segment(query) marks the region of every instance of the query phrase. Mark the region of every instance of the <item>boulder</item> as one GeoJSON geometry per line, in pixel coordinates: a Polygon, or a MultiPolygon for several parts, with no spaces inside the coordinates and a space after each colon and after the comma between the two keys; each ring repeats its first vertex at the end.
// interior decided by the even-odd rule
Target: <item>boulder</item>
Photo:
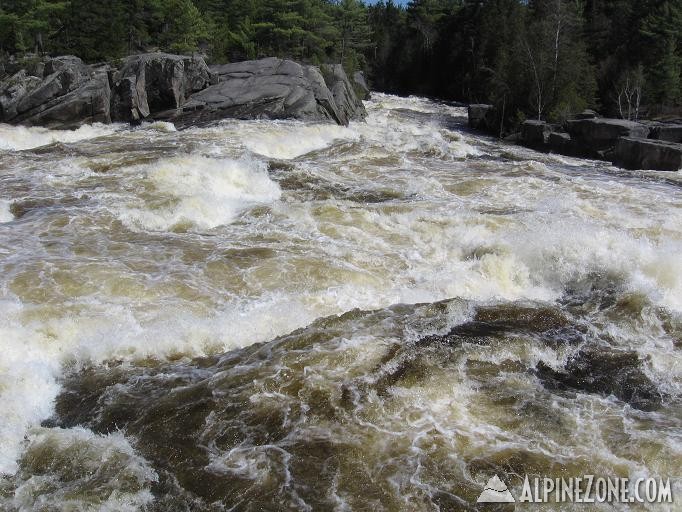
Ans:
{"type": "Polygon", "coordinates": [[[366,113],[361,101],[357,97],[341,66],[328,66],[325,70],[326,78],[317,67],[302,65],[292,61],[275,58],[262,59],[214,66],[210,69],[217,77],[218,82],[193,95],[180,112],[165,113],[161,117],[170,119],[179,126],[198,125],[225,118],[254,119],[280,119],[291,118],[303,120],[330,121],[345,125],[351,120],[364,118],[366,113]]]}
{"type": "Polygon", "coordinates": [[[114,73],[112,79],[113,85],[112,120],[136,123],[152,114],[182,107],[190,95],[209,86],[213,80],[212,74],[202,58],[161,53],[150,53],[127,57],[120,70],[114,73]]]}
{"type": "Polygon", "coordinates": [[[494,108],[492,105],[482,104],[470,104],[468,107],[468,124],[470,128],[490,132],[495,132],[495,117],[494,108]]]}
{"type": "Polygon", "coordinates": [[[546,122],[537,120],[526,120],[522,125],[522,140],[524,144],[531,147],[540,148],[544,147],[548,141],[548,139],[550,132],[550,128],[546,122]]]}
{"type": "Polygon", "coordinates": [[[619,137],[647,137],[649,131],[648,127],[640,123],[625,120],[605,118],[596,118],[594,119],[583,119],[567,121],[566,126],[567,131],[585,156],[601,158],[614,149],[619,137]]]}
{"type": "Polygon", "coordinates": [[[649,137],[653,139],[666,141],[680,143],[682,142],[682,124],[662,124],[652,128],[649,137]]]}
{"type": "Polygon", "coordinates": [[[550,132],[548,139],[548,144],[550,151],[556,153],[566,155],[571,155],[575,153],[574,145],[570,135],[568,133],[556,132],[550,132]]]}
{"type": "Polygon", "coordinates": [[[356,71],[353,75],[353,84],[356,93],[358,97],[362,100],[369,100],[371,95],[370,90],[365,77],[364,73],[361,71],[356,71]]]}
{"type": "Polygon", "coordinates": [[[44,75],[40,77],[28,74],[26,70],[21,71],[9,79],[0,83],[0,121],[14,124],[44,126],[49,128],[68,129],[95,122],[110,123],[110,89],[106,73],[100,69],[86,66],[79,58],[71,56],[51,58],[40,67],[44,75]]]}
{"type": "Polygon", "coordinates": [[[682,169],[682,144],[659,140],[623,137],[617,141],[614,160],[614,164],[630,169],[647,169],[652,170],[675,171],[682,169]]]}

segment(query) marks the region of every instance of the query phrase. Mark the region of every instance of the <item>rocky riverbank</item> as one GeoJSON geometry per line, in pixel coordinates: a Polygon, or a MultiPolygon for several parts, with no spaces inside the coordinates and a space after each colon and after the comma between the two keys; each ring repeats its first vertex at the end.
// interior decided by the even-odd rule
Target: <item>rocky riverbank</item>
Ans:
{"type": "MultiPolygon", "coordinates": [[[[599,117],[592,111],[586,111],[574,118],[558,125],[536,120],[526,120],[521,127],[521,132],[510,137],[515,142],[534,149],[571,156],[607,160],[622,168],[674,171],[682,170],[682,123],[666,123],[651,121],[638,122],[625,120],[599,117]]],[[[489,105],[469,105],[469,127],[498,135],[499,128],[496,124],[497,117],[493,107],[489,105]]]]}
{"type": "Polygon", "coordinates": [[[136,124],[146,120],[167,120],[180,127],[202,125],[225,118],[252,119],[258,118],[275,119],[290,118],[304,120],[335,122],[346,126],[350,120],[362,119],[367,115],[359,96],[366,97],[368,90],[361,73],[350,80],[340,65],[309,66],[287,60],[272,58],[209,67],[202,57],[149,53],[129,57],[118,62],[87,65],[79,57],[63,56],[13,64],[5,68],[5,77],[0,76],[0,123],[31,126],[42,126],[55,129],[73,129],[89,123],[126,122],[136,124]]]}

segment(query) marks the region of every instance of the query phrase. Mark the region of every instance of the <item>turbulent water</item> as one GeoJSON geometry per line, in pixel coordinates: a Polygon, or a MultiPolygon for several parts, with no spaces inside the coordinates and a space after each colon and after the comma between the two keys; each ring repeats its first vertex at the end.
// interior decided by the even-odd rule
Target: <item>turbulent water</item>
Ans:
{"type": "MultiPolygon", "coordinates": [[[[475,502],[489,478],[497,473],[517,497],[525,476],[564,477],[584,475],[671,478],[676,505],[650,505],[651,510],[673,510],[682,504],[682,173],[622,172],[603,163],[539,154],[466,132],[466,110],[416,98],[404,99],[377,94],[368,104],[369,120],[346,127],[271,121],[227,121],[213,127],[176,132],[171,125],[95,126],[68,133],[0,125],[0,510],[456,511],[485,509],[475,502]]],[[[550,510],[611,509],[615,506],[566,504],[550,510]]],[[[517,504],[517,510],[548,510],[547,505],[517,504]]]]}

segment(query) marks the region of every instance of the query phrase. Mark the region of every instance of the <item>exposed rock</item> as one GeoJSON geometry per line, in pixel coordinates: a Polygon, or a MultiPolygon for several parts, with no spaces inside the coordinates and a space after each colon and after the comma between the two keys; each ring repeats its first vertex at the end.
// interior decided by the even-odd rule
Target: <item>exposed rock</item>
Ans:
{"type": "Polygon", "coordinates": [[[645,139],[624,137],[619,139],[616,146],[614,164],[630,169],[648,169],[670,171],[677,171],[682,169],[682,144],[661,140],[645,139]]]}
{"type": "Polygon", "coordinates": [[[652,128],[649,137],[653,139],[679,143],[682,143],[682,124],[662,124],[652,128]]]}
{"type": "Polygon", "coordinates": [[[88,67],[77,57],[65,56],[48,60],[43,67],[44,77],[28,76],[24,70],[0,84],[0,98],[1,120],[12,124],[37,125],[52,128],[76,128],[84,124],[96,122],[110,122],[110,91],[107,76],[101,69],[88,67]]]}
{"type": "Polygon", "coordinates": [[[341,117],[340,124],[346,125],[350,120],[363,119],[367,116],[361,99],[356,94],[353,86],[347,76],[341,64],[334,64],[332,65],[323,65],[321,69],[325,82],[331,92],[339,114],[341,117]]]}
{"type": "Polygon", "coordinates": [[[531,147],[542,148],[547,143],[550,132],[550,128],[545,121],[531,120],[526,120],[522,125],[522,139],[525,144],[531,147]]]}
{"type": "Polygon", "coordinates": [[[495,117],[493,105],[481,104],[472,104],[468,106],[468,124],[470,128],[489,132],[494,131],[495,117]]]}
{"type": "Polygon", "coordinates": [[[594,119],[598,117],[597,113],[593,110],[589,109],[584,109],[581,113],[574,115],[575,119],[579,120],[586,119],[594,119]]]}
{"type": "Polygon", "coordinates": [[[573,156],[578,157],[584,154],[584,150],[571,138],[570,134],[562,132],[556,132],[554,131],[549,134],[547,146],[551,152],[568,156],[573,156]]]}
{"type": "Polygon", "coordinates": [[[583,151],[585,156],[598,157],[603,157],[615,148],[616,143],[620,137],[647,137],[649,131],[648,127],[640,123],[625,120],[602,118],[597,119],[584,119],[567,121],[566,128],[571,137],[583,151]]]}
{"type": "Polygon", "coordinates": [[[22,70],[0,83],[0,122],[9,122],[18,115],[17,109],[17,105],[19,101],[41,85],[42,79],[28,74],[26,70],[22,70]]]}
{"type": "Polygon", "coordinates": [[[362,100],[369,100],[371,95],[369,86],[368,85],[364,73],[361,71],[356,71],[353,75],[353,85],[356,93],[358,97],[362,100]]]}
{"type": "Polygon", "coordinates": [[[211,71],[217,75],[218,83],[196,93],[180,112],[164,114],[181,126],[201,124],[224,118],[255,119],[261,118],[276,119],[292,118],[303,120],[332,121],[344,125],[350,120],[364,118],[366,113],[361,101],[356,96],[352,86],[340,66],[328,66],[326,79],[318,68],[276,58],[267,58],[262,60],[241,62],[211,67],[211,71]]]}
{"type": "Polygon", "coordinates": [[[207,87],[212,81],[212,76],[204,60],[198,57],[181,56],[162,53],[150,53],[128,57],[120,70],[113,75],[113,86],[112,117],[113,121],[137,122],[155,113],[182,107],[190,95],[207,87]]]}

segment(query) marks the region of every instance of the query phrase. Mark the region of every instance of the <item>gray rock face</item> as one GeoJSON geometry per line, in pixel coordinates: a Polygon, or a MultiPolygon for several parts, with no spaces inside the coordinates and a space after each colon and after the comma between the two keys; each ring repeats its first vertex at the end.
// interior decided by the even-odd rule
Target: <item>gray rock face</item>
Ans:
{"type": "Polygon", "coordinates": [[[617,142],[614,161],[615,164],[629,169],[645,169],[671,171],[677,171],[682,169],[682,144],[672,142],[657,140],[626,137],[622,137],[617,142]]]}
{"type": "Polygon", "coordinates": [[[265,118],[290,118],[319,121],[332,121],[345,126],[350,120],[363,119],[366,115],[363,104],[340,64],[321,68],[301,65],[292,61],[273,58],[216,66],[213,73],[202,58],[155,53],[127,57],[118,70],[107,66],[87,66],[78,57],[68,56],[58,57],[29,66],[0,81],[0,122],[68,129],[95,122],[124,122],[137,123],[145,119],[169,119],[181,127],[231,117],[246,119],[265,118]]]}
{"type": "Polygon", "coordinates": [[[548,139],[548,144],[550,151],[555,153],[567,155],[573,155],[576,151],[571,137],[568,133],[550,132],[548,139]]]}
{"type": "Polygon", "coordinates": [[[522,139],[525,144],[534,147],[544,147],[548,140],[550,132],[550,128],[545,121],[531,120],[526,120],[522,125],[522,139]]]}
{"type": "Polygon", "coordinates": [[[566,123],[566,128],[572,139],[584,149],[586,156],[590,156],[603,157],[605,153],[611,151],[620,137],[639,137],[646,138],[649,132],[649,128],[642,124],[636,122],[624,120],[604,118],[592,119],[571,120],[566,123]]]}
{"type": "Polygon", "coordinates": [[[362,100],[369,100],[371,96],[370,88],[367,83],[365,75],[362,71],[356,71],[353,75],[353,80],[352,80],[355,91],[358,97],[362,100]]]}
{"type": "Polygon", "coordinates": [[[82,125],[97,122],[110,122],[110,91],[106,74],[100,69],[87,67],[78,57],[66,56],[48,60],[42,68],[44,75],[40,77],[28,75],[24,69],[0,84],[0,121],[15,124],[46,126],[52,128],[76,128],[82,125]]]}
{"type": "Polygon", "coordinates": [[[212,82],[212,76],[203,59],[199,58],[158,53],[149,53],[127,58],[120,70],[113,75],[113,85],[112,120],[136,123],[154,113],[182,107],[190,95],[207,87],[212,82]]]}
{"type": "Polygon", "coordinates": [[[301,65],[292,61],[275,58],[213,66],[211,70],[217,77],[217,83],[193,95],[181,112],[171,113],[169,117],[180,126],[202,124],[224,118],[255,119],[263,118],[274,119],[294,118],[303,120],[332,121],[345,126],[351,120],[364,118],[366,114],[362,103],[355,94],[351,84],[340,66],[328,66],[323,73],[316,67],[301,65]]]}
{"type": "Polygon", "coordinates": [[[660,140],[679,143],[682,143],[682,124],[664,124],[653,127],[649,136],[650,138],[660,140]]]}

